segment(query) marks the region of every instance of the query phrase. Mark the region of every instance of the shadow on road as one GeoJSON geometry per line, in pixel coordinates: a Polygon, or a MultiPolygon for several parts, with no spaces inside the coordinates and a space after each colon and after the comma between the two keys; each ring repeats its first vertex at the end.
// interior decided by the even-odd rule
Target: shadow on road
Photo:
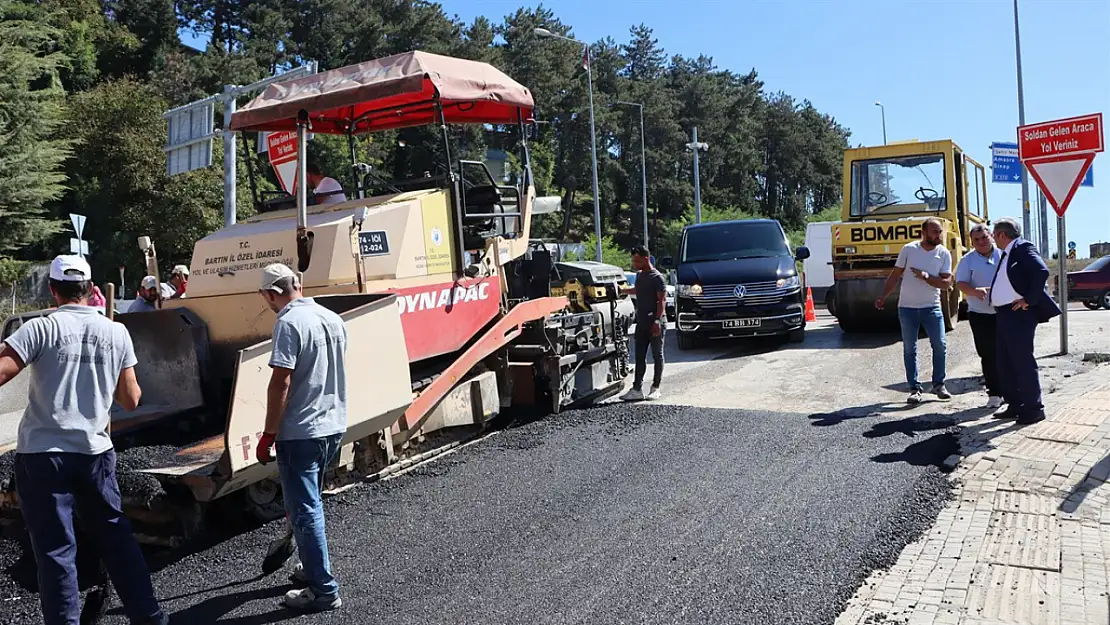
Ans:
{"type": "Polygon", "coordinates": [[[1089,494],[1105,482],[1110,476],[1110,455],[1107,455],[1092,467],[1087,473],[1082,481],[1071,490],[1060,505],[1059,510],[1066,513],[1073,513],[1077,511],[1089,494]]]}
{"type": "Polygon", "coordinates": [[[878,403],[870,405],[844,409],[829,413],[818,413],[809,415],[813,426],[821,427],[834,426],[849,420],[879,416],[889,413],[900,412],[912,409],[916,406],[906,404],[878,403]]]}
{"type": "MultiPolygon", "coordinates": [[[[945,387],[954,395],[959,395],[981,391],[983,388],[983,380],[982,376],[964,376],[966,377],[949,378],[945,380],[945,387]]],[[[890,390],[908,392],[908,385],[903,382],[889,384],[881,387],[890,390]]],[[[921,384],[927,390],[930,385],[926,377],[918,378],[927,380],[921,384]]]]}
{"type": "Polygon", "coordinates": [[[1013,429],[1016,425],[1011,421],[994,420],[985,423],[963,426],[965,422],[979,420],[991,413],[991,408],[973,408],[949,414],[935,413],[910,417],[897,421],[876,424],[863,435],[871,439],[899,433],[912,438],[927,432],[938,432],[932,436],[911,444],[903,452],[880,454],[872,457],[872,461],[880,463],[903,462],[916,466],[941,466],[946,458],[960,452],[960,436],[966,437],[973,445],[989,444],[991,440],[1013,429]]]}
{"type": "MultiPolygon", "coordinates": [[[[293,588],[292,584],[283,584],[270,587],[221,595],[209,598],[197,604],[171,613],[171,623],[216,623],[242,625],[264,625],[296,618],[299,614],[275,604],[275,609],[264,613],[238,617],[224,618],[226,614],[247,603],[260,600],[277,599],[293,588]]],[[[248,579],[228,585],[235,586],[252,582],[258,579],[248,579]]],[[[223,589],[227,586],[215,588],[199,592],[223,589]]]]}

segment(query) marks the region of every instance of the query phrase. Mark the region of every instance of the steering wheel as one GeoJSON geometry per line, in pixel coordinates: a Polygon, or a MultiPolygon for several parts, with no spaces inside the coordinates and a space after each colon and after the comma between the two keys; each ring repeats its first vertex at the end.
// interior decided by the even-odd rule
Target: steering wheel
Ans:
{"type": "Polygon", "coordinates": [[[933,189],[929,188],[921,187],[914,193],[914,197],[924,202],[934,199],[939,198],[939,193],[933,189]]]}
{"type": "Polygon", "coordinates": [[[886,204],[887,200],[887,196],[885,194],[878,192],[869,192],[866,197],[867,201],[872,205],[886,204]]]}

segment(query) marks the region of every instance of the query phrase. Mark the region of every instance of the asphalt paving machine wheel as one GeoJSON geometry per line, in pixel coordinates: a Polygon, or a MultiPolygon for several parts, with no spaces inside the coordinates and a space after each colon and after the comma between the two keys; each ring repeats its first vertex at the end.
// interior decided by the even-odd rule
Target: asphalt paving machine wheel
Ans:
{"type": "Polygon", "coordinates": [[[268,522],[282,517],[286,514],[280,484],[271,478],[250,484],[242,490],[245,508],[250,515],[261,522],[268,522]]]}

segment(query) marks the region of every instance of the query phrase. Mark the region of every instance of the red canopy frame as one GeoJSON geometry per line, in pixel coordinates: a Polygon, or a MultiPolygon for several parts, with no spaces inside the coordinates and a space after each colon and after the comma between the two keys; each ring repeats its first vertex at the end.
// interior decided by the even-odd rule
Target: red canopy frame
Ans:
{"type": "Polygon", "coordinates": [[[470,123],[517,124],[532,117],[534,101],[529,90],[487,63],[413,51],[275,84],[231,116],[230,129],[238,131],[295,131],[299,111],[308,111],[311,132],[349,135],[436,123],[470,123]]]}

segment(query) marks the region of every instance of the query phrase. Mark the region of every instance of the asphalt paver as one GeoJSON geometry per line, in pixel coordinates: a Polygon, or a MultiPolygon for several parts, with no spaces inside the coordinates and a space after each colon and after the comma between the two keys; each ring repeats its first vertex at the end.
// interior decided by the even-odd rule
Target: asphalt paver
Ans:
{"type": "MultiPolygon", "coordinates": [[[[277,603],[289,586],[284,572],[259,578],[259,566],[268,542],[282,533],[282,522],[271,523],[180,559],[153,573],[157,592],[176,623],[351,623],[429,624],[582,623],[831,623],[870,570],[892,564],[903,547],[930,526],[951,491],[938,466],[957,444],[945,420],[866,409],[817,415],[644,404],[607,405],[520,424],[392,480],[355,487],[327,500],[326,517],[333,568],[342,586],[343,608],[325,615],[295,616],[277,603]]],[[[6,581],[0,582],[0,623],[37,623],[37,596],[6,581]]],[[[102,622],[126,623],[117,605],[102,622]]],[[[14,556],[0,554],[0,565],[10,565],[14,556]]]]}

